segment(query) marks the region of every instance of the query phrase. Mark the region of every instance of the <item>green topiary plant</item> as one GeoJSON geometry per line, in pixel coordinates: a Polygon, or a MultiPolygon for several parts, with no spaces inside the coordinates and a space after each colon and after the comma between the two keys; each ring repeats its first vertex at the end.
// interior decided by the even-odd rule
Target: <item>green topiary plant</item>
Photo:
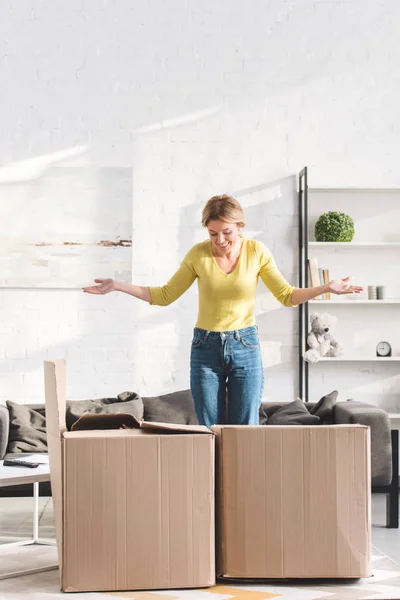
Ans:
{"type": "Polygon", "coordinates": [[[352,218],[348,215],[342,212],[326,212],[319,217],[315,225],[315,239],[319,242],[351,242],[354,236],[354,223],[352,218]]]}

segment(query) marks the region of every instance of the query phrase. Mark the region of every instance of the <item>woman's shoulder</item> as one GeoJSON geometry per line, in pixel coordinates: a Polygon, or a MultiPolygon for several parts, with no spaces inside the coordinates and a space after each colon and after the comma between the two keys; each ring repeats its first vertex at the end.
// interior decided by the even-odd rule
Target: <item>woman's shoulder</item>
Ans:
{"type": "Polygon", "coordinates": [[[259,254],[267,251],[268,253],[268,250],[265,245],[261,240],[258,240],[246,238],[244,240],[246,244],[246,248],[248,252],[253,252],[258,255],[259,254]]]}
{"type": "Polygon", "coordinates": [[[271,253],[270,251],[263,241],[259,240],[249,239],[246,242],[246,251],[248,256],[250,256],[260,264],[263,264],[268,261],[271,257],[271,253]]]}
{"type": "Polygon", "coordinates": [[[205,253],[209,252],[210,245],[210,241],[211,240],[207,239],[200,242],[195,245],[197,247],[198,251],[198,252],[205,253]]]}
{"type": "Polygon", "coordinates": [[[209,258],[210,256],[210,240],[208,239],[194,245],[192,249],[195,249],[196,255],[198,259],[205,258],[209,258]]]}
{"type": "Polygon", "coordinates": [[[209,240],[205,240],[205,241],[194,244],[189,250],[186,255],[186,258],[192,260],[190,261],[194,261],[200,259],[205,256],[209,255],[209,240]]]}

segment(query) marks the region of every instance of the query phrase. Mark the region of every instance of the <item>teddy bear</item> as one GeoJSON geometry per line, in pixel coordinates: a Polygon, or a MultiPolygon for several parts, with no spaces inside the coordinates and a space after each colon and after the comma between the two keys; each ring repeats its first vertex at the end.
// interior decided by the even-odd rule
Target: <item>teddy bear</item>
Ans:
{"type": "Polygon", "coordinates": [[[342,352],[342,348],[336,338],[331,333],[332,328],[338,319],[328,313],[312,313],[310,316],[311,329],[308,334],[307,339],[308,350],[305,353],[304,358],[307,362],[314,363],[318,362],[321,357],[334,357],[339,356],[342,352]]]}

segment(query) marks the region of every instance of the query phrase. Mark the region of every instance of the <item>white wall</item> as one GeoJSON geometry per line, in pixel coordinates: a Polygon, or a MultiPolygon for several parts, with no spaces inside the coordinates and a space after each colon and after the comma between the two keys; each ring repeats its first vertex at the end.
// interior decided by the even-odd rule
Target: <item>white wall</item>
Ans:
{"type": "MultiPolygon", "coordinates": [[[[52,165],[59,151],[81,148],[76,157],[57,162],[58,166],[133,167],[133,282],[140,284],[161,284],[168,278],[192,243],[205,237],[198,223],[203,204],[214,193],[231,192],[241,200],[247,212],[249,234],[267,242],[287,279],[297,284],[297,214],[294,176],[306,163],[314,185],[351,185],[400,186],[399,156],[400,98],[398,37],[400,6],[396,0],[331,2],[242,0],[218,1],[162,0],[26,0],[22,2],[3,0],[0,6],[0,84],[2,100],[0,115],[0,174],[37,181],[46,177],[46,165],[52,165]]],[[[170,308],[151,307],[124,295],[86,296],[77,290],[0,290],[0,398],[27,401],[43,399],[42,358],[66,357],[68,364],[68,398],[80,398],[115,394],[128,389],[144,394],[188,387],[190,337],[196,314],[196,294],[194,288],[170,308]]],[[[297,394],[297,311],[279,306],[262,287],[256,304],[266,367],[265,399],[292,400],[297,394]]],[[[357,393],[365,375],[355,365],[335,387],[357,393]]],[[[320,386],[324,383],[322,372],[317,374],[320,386]]]]}

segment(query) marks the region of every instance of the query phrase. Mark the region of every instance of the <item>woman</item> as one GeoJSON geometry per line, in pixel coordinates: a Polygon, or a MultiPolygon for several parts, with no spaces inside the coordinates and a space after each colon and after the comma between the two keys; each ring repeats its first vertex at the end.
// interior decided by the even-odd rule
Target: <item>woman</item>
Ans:
{"type": "Polygon", "coordinates": [[[175,301],[198,279],[199,309],[191,350],[190,384],[199,423],[208,427],[224,423],[245,425],[258,424],[264,377],[257,327],[255,323],[254,308],[258,277],[284,306],[296,306],[328,291],[334,294],[359,293],[363,288],[351,285],[348,277],[315,287],[303,289],[290,286],[279,271],[271,254],[262,242],[244,238],[240,231],[245,225],[244,213],[238,201],[229,195],[213,196],[207,203],[202,214],[202,224],[208,231],[210,239],[195,245],[185,256],[178,270],[166,285],[159,287],[143,287],[115,281],[111,279],[95,279],[96,285],[83,288],[86,293],[104,294],[114,291],[121,291],[152,304],[165,306],[175,301]]]}

